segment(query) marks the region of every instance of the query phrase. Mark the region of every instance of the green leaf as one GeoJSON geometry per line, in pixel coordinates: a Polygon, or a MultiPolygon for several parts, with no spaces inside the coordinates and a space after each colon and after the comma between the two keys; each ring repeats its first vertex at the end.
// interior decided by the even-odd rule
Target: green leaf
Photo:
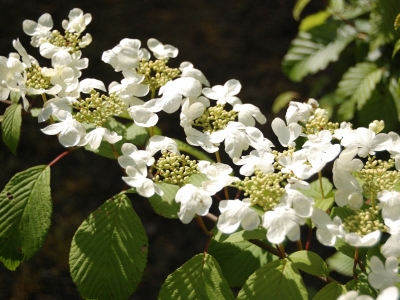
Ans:
{"type": "Polygon", "coordinates": [[[395,19],[394,25],[394,29],[397,30],[400,26],[400,14],[398,14],[395,19]]]}
{"type": "Polygon", "coordinates": [[[17,104],[19,101],[21,97],[21,94],[18,92],[11,91],[10,94],[10,99],[13,104],[17,104]]]}
{"type": "Polygon", "coordinates": [[[390,43],[400,38],[400,31],[396,31],[394,26],[396,18],[400,10],[400,1],[396,0],[387,0],[383,1],[374,1],[372,7],[370,15],[370,21],[371,27],[370,40],[371,38],[370,45],[371,51],[385,44],[390,43]]]}
{"type": "Polygon", "coordinates": [[[298,21],[300,19],[300,15],[303,10],[310,1],[311,0],[297,0],[293,9],[292,12],[294,19],[298,21]]]}
{"type": "Polygon", "coordinates": [[[279,113],[279,111],[288,106],[289,102],[300,98],[300,96],[297,92],[291,91],[286,92],[282,93],[275,98],[272,108],[272,112],[275,114],[279,113]]]}
{"type": "Polygon", "coordinates": [[[393,60],[396,54],[400,49],[400,39],[395,43],[394,48],[392,54],[392,58],[393,60]]]}
{"type": "Polygon", "coordinates": [[[274,261],[262,267],[253,273],[246,282],[240,291],[237,298],[238,300],[247,299],[263,299],[286,300],[308,300],[308,294],[298,270],[295,265],[286,259],[282,260],[274,261]]]}
{"type": "Polygon", "coordinates": [[[164,193],[162,197],[161,195],[155,194],[149,198],[150,203],[156,213],[166,218],[174,219],[178,218],[178,213],[180,209],[180,203],[175,202],[175,196],[180,186],[163,183],[158,184],[158,185],[164,193]]]}
{"type": "Polygon", "coordinates": [[[204,253],[206,254],[199,254],[195,256],[171,274],[168,277],[162,286],[158,298],[160,300],[166,300],[183,299],[187,300],[208,299],[234,299],[233,294],[228,284],[223,276],[217,261],[210,254],[204,253]]]}
{"type": "Polygon", "coordinates": [[[42,108],[34,108],[30,109],[31,116],[34,117],[38,117],[39,114],[42,110],[42,108]]]}
{"type": "Polygon", "coordinates": [[[212,163],[214,162],[208,155],[194,147],[177,139],[173,139],[177,144],[178,145],[178,149],[179,151],[187,153],[193,157],[199,160],[203,160],[208,161],[212,163]]]}
{"type": "Polygon", "coordinates": [[[125,299],[134,292],[141,279],[142,273],[146,264],[148,248],[147,236],[139,218],[133,209],[129,198],[124,194],[119,194],[108,200],[87,218],[78,229],[73,238],[69,258],[71,276],[76,284],[82,297],[92,299],[125,299]]]}
{"type": "MultiPolygon", "coordinates": [[[[352,259],[354,258],[355,248],[347,243],[342,239],[337,239],[335,246],[336,249],[347,256],[352,259]]],[[[366,256],[367,252],[367,248],[361,247],[363,248],[359,248],[359,252],[358,254],[359,260],[364,261],[365,261],[366,256]]]]}
{"type": "Polygon", "coordinates": [[[341,80],[338,85],[337,94],[343,98],[342,102],[346,100],[353,104],[357,104],[357,109],[360,110],[371,96],[371,95],[377,84],[381,80],[384,70],[378,67],[375,63],[363,62],[357,64],[349,69],[343,76],[341,80]]]}
{"type": "Polygon", "coordinates": [[[339,251],[336,252],[336,253],[326,259],[330,271],[335,271],[339,273],[340,274],[351,277],[353,274],[353,269],[354,259],[346,255],[339,251]]]}
{"type": "Polygon", "coordinates": [[[16,174],[13,176],[0,194],[0,259],[8,269],[15,270],[21,262],[29,259],[42,247],[51,222],[52,207],[50,191],[50,168],[44,165],[40,165],[16,174]]]}
{"type": "Polygon", "coordinates": [[[131,125],[126,126],[126,138],[125,136],[126,141],[124,142],[129,142],[137,146],[141,146],[144,145],[149,138],[149,134],[146,128],[139,126],[134,123],[129,124],[131,125]]]}
{"type": "Polygon", "coordinates": [[[207,176],[207,175],[201,173],[199,174],[192,174],[189,179],[189,183],[194,185],[198,187],[200,187],[202,186],[202,182],[210,179],[207,176]]]}
{"type": "Polygon", "coordinates": [[[305,250],[301,250],[303,251],[298,251],[293,253],[289,257],[296,267],[301,270],[307,273],[312,275],[326,277],[330,274],[327,266],[323,259],[317,254],[313,252],[305,250]]]}
{"type": "Polygon", "coordinates": [[[213,239],[218,242],[232,243],[236,243],[246,241],[252,239],[265,239],[266,235],[266,231],[264,228],[260,229],[255,229],[251,231],[241,230],[231,234],[225,234],[220,231],[216,228],[213,231],[213,239]]]}
{"type": "Polygon", "coordinates": [[[299,27],[299,31],[308,31],[313,28],[321,25],[325,23],[327,19],[331,16],[331,13],[327,11],[320,11],[303,19],[299,27]]]}
{"type": "Polygon", "coordinates": [[[348,44],[355,39],[356,33],[354,29],[348,25],[343,25],[343,21],[332,21],[331,21],[319,26],[313,28],[306,32],[300,31],[297,36],[292,42],[288,52],[283,59],[283,70],[292,81],[301,81],[306,75],[315,73],[326,68],[329,63],[338,60],[339,55],[348,44]]]}
{"type": "Polygon", "coordinates": [[[21,124],[22,120],[21,113],[22,106],[19,104],[13,103],[6,109],[3,118],[2,127],[1,125],[2,131],[2,137],[3,141],[8,147],[13,154],[15,154],[19,143],[20,137],[21,124]]]}
{"type": "Polygon", "coordinates": [[[321,180],[318,179],[310,183],[310,188],[308,189],[299,189],[304,195],[315,198],[321,198],[326,197],[333,187],[332,183],[326,178],[322,176],[321,180]]]}
{"type": "MultiPolygon", "coordinates": [[[[335,19],[342,20],[348,20],[356,18],[367,13],[371,10],[371,4],[370,0],[364,0],[350,1],[354,3],[344,3],[349,1],[339,0],[331,0],[328,9],[332,11],[332,15],[335,19]]],[[[357,19],[353,21],[357,21],[361,19],[357,19]]]]}
{"type": "Polygon", "coordinates": [[[334,203],[335,202],[333,197],[329,197],[331,198],[327,198],[321,199],[323,198],[317,199],[315,197],[314,202],[313,208],[320,209],[326,211],[329,209],[331,209],[333,207],[334,203]]]}
{"type": "Polygon", "coordinates": [[[263,265],[279,258],[263,250],[259,247],[251,243],[246,241],[233,244],[229,243],[219,243],[212,240],[211,241],[209,249],[209,253],[217,260],[228,283],[232,287],[241,287],[252,273],[263,265]]]}
{"type": "Polygon", "coordinates": [[[314,300],[335,300],[341,295],[346,293],[347,289],[342,285],[336,282],[331,282],[324,287],[319,291],[318,292],[313,299],[314,300]]]}
{"type": "Polygon", "coordinates": [[[371,287],[368,280],[368,276],[360,271],[361,270],[357,270],[357,282],[356,280],[352,280],[348,282],[347,282],[345,286],[347,290],[358,290],[360,295],[367,295],[372,296],[374,300],[377,296],[377,295],[376,291],[371,287]]]}

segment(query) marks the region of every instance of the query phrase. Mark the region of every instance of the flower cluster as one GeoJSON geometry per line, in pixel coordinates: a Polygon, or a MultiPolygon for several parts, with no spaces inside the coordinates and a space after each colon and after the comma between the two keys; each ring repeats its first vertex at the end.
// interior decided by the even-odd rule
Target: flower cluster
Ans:
{"type": "MultiPolygon", "coordinates": [[[[207,216],[214,199],[218,200],[220,213],[216,226],[222,233],[230,234],[241,228],[247,231],[256,229],[264,230],[269,243],[280,245],[286,240],[300,241],[300,227],[308,221],[317,227],[316,236],[322,245],[335,246],[339,239],[354,247],[372,247],[380,241],[382,231],[391,234],[380,251],[386,259],[385,266],[376,255],[371,258],[369,279],[370,285],[381,291],[381,296],[395,293],[392,286],[400,280],[397,274],[397,260],[400,255],[400,136],[396,133],[379,133],[384,127],[383,122],[374,121],[369,127],[353,129],[350,123],[331,123],[327,113],[314,98],[305,103],[290,101],[284,120],[276,117],[270,124],[284,151],[273,150],[274,145],[255,125],[268,122],[257,106],[242,102],[238,95],[241,89],[241,83],[235,79],[228,80],[224,85],[211,86],[204,74],[189,62],[182,62],[178,68],[169,67],[170,59],[178,56],[178,49],[152,38],[147,41],[148,50],[141,47],[140,40],[124,38],[114,48],[103,53],[102,60],[123,76],[120,82],[112,82],[106,90],[104,83],[96,79],[81,79],[81,70],[88,68],[88,58],[81,58],[83,50],[92,40],[91,34],[81,35],[91,20],[91,14],[85,14],[79,9],[73,9],[62,23],[64,34],[52,29],[53,21],[49,14],[42,15],[37,22],[28,20],[23,23],[24,32],[32,37],[31,46],[38,47],[41,55],[51,60],[51,67],[40,67],[36,59],[29,55],[18,39],[12,43],[17,52],[0,58],[0,100],[8,99],[10,92],[20,93],[25,111],[31,108],[27,95],[42,95],[44,103],[38,116],[38,121],[52,123],[41,130],[47,135],[57,135],[62,146],[69,147],[88,145],[92,149],[98,149],[103,141],[110,144],[120,141],[123,137],[106,126],[112,117],[128,118],[138,126],[152,128],[158,123],[158,112],[180,113],[180,123],[188,144],[216,154],[216,162],[201,160],[182,154],[176,140],[152,133],[144,149],[126,141],[121,147],[118,163],[126,172],[122,179],[143,197],[164,196],[162,185],[176,185],[175,202],[181,204],[177,216],[185,225],[197,216],[207,216]],[[309,193],[310,185],[307,181],[317,174],[321,181],[321,172],[328,163],[333,163],[333,180],[336,190],[334,194],[335,207],[316,208],[315,202],[326,197],[322,189],[318,197],[309,193]],[[221,162],[219,151],[224,151],[239,171],[234,177],[232,165],[221,162]],[[387,151],[389,159],[376,158],[382,151],[387,151]],[[237,195],[232,199],[228,192],[237,188],[237,195]],[[218,194],[224,190],[225,201],[218,194]]],[[[359,294],[349,293],[340,299],[355,299],[359,294]]]]}

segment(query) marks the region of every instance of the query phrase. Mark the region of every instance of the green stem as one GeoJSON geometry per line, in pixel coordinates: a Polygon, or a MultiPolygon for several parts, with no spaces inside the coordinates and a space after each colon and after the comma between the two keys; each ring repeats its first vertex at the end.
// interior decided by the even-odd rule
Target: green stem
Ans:
{"type": "Polygon", "coordinates": [[[212,232],[207,229],[201,217],[197,215],[195,218],[195,220],[199,226],[200,226],[203,231],[208,237],[212,237],[213,236],[212,232]]]}

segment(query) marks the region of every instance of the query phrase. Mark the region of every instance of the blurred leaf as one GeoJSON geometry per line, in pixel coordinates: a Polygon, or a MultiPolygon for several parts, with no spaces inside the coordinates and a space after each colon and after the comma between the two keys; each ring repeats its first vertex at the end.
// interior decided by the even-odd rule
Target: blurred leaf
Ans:
{"type": "Polygon", "coordinates": [[[313,208],[317,208],[322,210],[327,211],[327,210],[332,208],[334,203],[335,202],[333,197],[329,198],[318,198],[320,199],[314,198],[314,203],[313,208]]]}
{"type": "Polygon", "coordinates": [[[0,194],[0,259],[8,269],[15,270],[21,262],[29,259],[41,248],[43,244],[51,223],[52,207],[50,191],[50,167],[44,165],[36,166],[14,175],[7,184],[4,189],[0,194]]]}
{"type": "Polygon", "coordinates": [[[308,189],[299,189],[304,195],[315,198],[321,198],[326,197],[333,187],[332,183],[326,178],[322,176],[321,181],[318,179],[310,183],[310,188],[308,189]]]}
{"type": "Polygon", "coordinates": [[[331,14],[327,11],[320,11],[303,19],[299,27],[299,31],[308,31],[313,28],[321,25],[324,24],[331,14]]]}
{"type": "Polygon", "coordinates": [[[172,139],[177,143],[178,147],[178,150],[182,152],[184,152],[195,158],[199,160],[204,160],[208,161],[212,163],[214,162],[208,155],[194,147],[188,144],[177,139],[172,139]]]}
{"type": "Polygon", "coordinates": [[[315,73],[326,68],[329,63],[338,60],[341,52],[350,42],[354,40],[356,36],[356,32],[353,27],[344,24],[340,21],[329,21],[324,24],[313,28],[308,31],[300,31],[297,36],[292,42],[288,52],[283,59],[283,70],[292,81],[301,81],[306,75],[315,73]]]}
{"type": "Polygon", "coordinates": [[[158,184],[158,185],[164,193],[163,196],[161,196],[155,193],[154,195],[149,198],[150,203],[156,213],[166,218],[174,219],[178,218],[178,213],[180,209],[180,203],[175,202],[175,196],[180,186],[163,183],[158,184]]]}
{"type": "Polygon", "coordinates": [[[3,117],[3,122],[1,123],[2,135],[3,142],[7,145],[11,152],[15,155],[19,143],[20,137],[21,125],[22,121],[21,112],[22,107],[20,104],[12,103],[5,111],[3,117]]]}
{"type": "Polygon", "coordinates": [[[328,265],[330,271],[334,271],[346,276],[352,277],[353,273],[353,269],[354,259],[346,255],[339,251],[336,252],[336,253],[326,259],[326,261],[328,265]]]}
{"type": "Polygon", "coordinates": [[[10,99],[12,103],[17,104],[19,101],[21,97],[21,94],[18,92],[11,91],[10,94],[10,99]]]}
{"type": "Polygon", "coordinates": [[[294,100],[300,98],[300,96],[297,92],[291,91],[287,91],[289,92],[280,93],[282,94],[278,95],[274,101],[272,108],[272,112],[275,114],[276,114],[282,109],[288,106],[289,102],[294,100]]]}
{"type": "Polygon", "coordinates": [[[294,19],[298,21],[300,19],[300,15],[303,10],[306,6],[311,0],[297,0],[293,9],[292,12],[294,19]]]}
{"type": "Polygon", "coordinates": [[[331,282],[325,286],[319,291],[318,292],[313,299],[314,300],[335,300],[341,295],[346,293],[347,292],[346,288],[342,285],[336,282],[331,282]]]}
{"type": "Polygon", "coordinates": [[[392,58],[393,60],[395,56],[398,51],[399,51],[400,47],[400,39],[395,43],[394,48],[392,54],[392,58]]]}
{"type": "Polygon", "coordinates": [[[363,273],[359,270],[356,270],[357,274],[358,274],[357,279],[358,280],[352,280],[348,282],[347,282],[345,286],[347,290],[358,290],[360,295],[367,295],[372,296],[374,300],[377,296],[377,295],[376,291],[370,286],[367,275],[363,273]]]}
{"type": "Polygon", "coordinates": [[[189,183],[194,185],[195,186],[200,187],[202,186],[202,182],[210,179],[207,176],[207,175],[201,173],[199,174],[192,174],[189,179],[189,183]]]}
{"type": "Polygon", "coordinates": [[[253,273],[248,279],[240,291],[237,298],[238,300],[247,299],[263,299],[286,300],[308,300],[308,293],[304,285],[301,275],[295,265],[286,259],[274,261],[265,265],[253,273]]]}
{"type": "Polygon", "coordinates": [[[300,251],[293,252],[289,257],[290,259],[295,265],[298,269],[312,275],[326,277],[330,274],[327,266],[324,260],[317,254],[313,252],[305,250],[300,251]]]}
{"type": "Polygon", "coordinates": [[[94,299],[125,299],[134,292],[141,279],[147,258],[148,244],[146,233],[139,218],[133,209],[129,198],[124,194],[119,194],[108,200],[87,218],[78,229],[73,238],[69,258],[71,276],[83,298],[94,299]]]}
{"type": "Polygon", "coordinates": [[[213,240],[218,241],[216,242],[236,243],[246,241],[252,239],[265,239],[266,237],[266,230],[262,228],[260,229],[255,229],[251,231],[241,230],[238,231],[231,234],[225,234],[220,231],[215,227],[213,231],[213,240]]]}
{"type": "Polygon", "coordinates": [[[371,0],[363,0],[351,1],[351,3],[341,0],[331,0],[328,9],[332,10],[332,15],[335,19],[342,20],[349,20],[354,19],[363,15],[367,13],[371,10],[371,0]]]}
{"type": "Polygon", "coordinates": [[[394,29],[397,30],[400,26],[400,14],[398,14],[395,19],[394,25],[394,29]]]}
{"type": "MultiPolygon", "coordinates": [[[[279,258],[251,243],[246,241],[239,242],[234,244],[228,243],[221,243],[211,240],[209,251],[218,262],[224,276],[231,287],[241,287],[252,273],[263,265],[279,258]]],[[[263,237],[265,238],[265,233],[263,237]]]]}
{"type": "Polygon", "coordinates": [[[32,108],[31,110],[30,108],[30,112],[32,116],[33,117],[38,117],[39,114],[42,110],[42,108],[32,108]]]}
{"type": "Polygon", "coordinates": [[[168,276],[161,288],[158,298],[160,300],[166,300],[183,299],[187,300],[210,299],[234,299],[233,294],[226,280],[223,275],[218,263],[211,255],[206,253],[196,255],[178,269],[168,276]]]}
{"type": "Polygon", "coordinates": [[[126,141],[124,142],[128,142],[133,144],[137,146],[141,146],[144,145],[149,138],[149,134],[146,128],[139,126],[134,123],[130,123],[132,124],[126,126],[126,138],[125,136],[126,141]]]}

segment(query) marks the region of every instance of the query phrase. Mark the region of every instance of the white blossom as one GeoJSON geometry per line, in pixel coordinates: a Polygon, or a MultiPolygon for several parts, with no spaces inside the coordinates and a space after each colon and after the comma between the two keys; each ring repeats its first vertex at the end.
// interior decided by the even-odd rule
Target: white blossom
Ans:
{"type": "Polygon", "coordinates": [[[224,86],[218,85],[214,86],[211,88],[204,88],[202,92],[208,98],[213,100],[217,100],[217,104],[223,104],[228,103],[232,105],[233,106],[236,104],[241,104],[241,100],[238,97],[234,96],[239,93],[241,89],[241,85],[239,81],[234,79],[231,79],[224,84],[224,86]]]}
{"type": "Polygon", "coordinates": [[[32,46],[37,47],[41,44],[47,41],[51,36],[51,30],[53,26],[53,21],[51,15],[47,13],[43,14],[39,18],[38,22],[33,21],[31,20],[27,20],[23,21],[23,30],[27,35],[32,36],[31,43],[32,46]]]}
{"type": "Polygon", "coordinates": [[[160,42],[156,39],[152,38],[150,38],[147,43],[147,44],[149,48],[157,59],[165,59],[174,58],[178,55],[178,51],[179,52],[177,48],[171,45],[167,44],[165,45],[160,42]]]}
{"type": "Polygon", "coordinates": [[[372,256],[370,260],[370,265],[371,271],[368,275],[368,280],[372,287],[377,289],[382,290],[393,285],[398,282],[400,282],[400,278],[398,275],[398,261],[397,257],[388,257],[385,262],[385,266],[377,256],[372,256]]]}
{"type": "Polygon", "coordinates": [[[218,218],[217,226],[220,231],[224,233],[229,234],[235,232],[241,225],[244,230],[252,230],[258,227],[260,223],[260,218],[256,212],[252,209],[250,207],[251,204],[248,198],[241,201],[237,199],[233,200],[224,200],[220,201],[219,205],[219,209],[221,214],[218,218]]]}

